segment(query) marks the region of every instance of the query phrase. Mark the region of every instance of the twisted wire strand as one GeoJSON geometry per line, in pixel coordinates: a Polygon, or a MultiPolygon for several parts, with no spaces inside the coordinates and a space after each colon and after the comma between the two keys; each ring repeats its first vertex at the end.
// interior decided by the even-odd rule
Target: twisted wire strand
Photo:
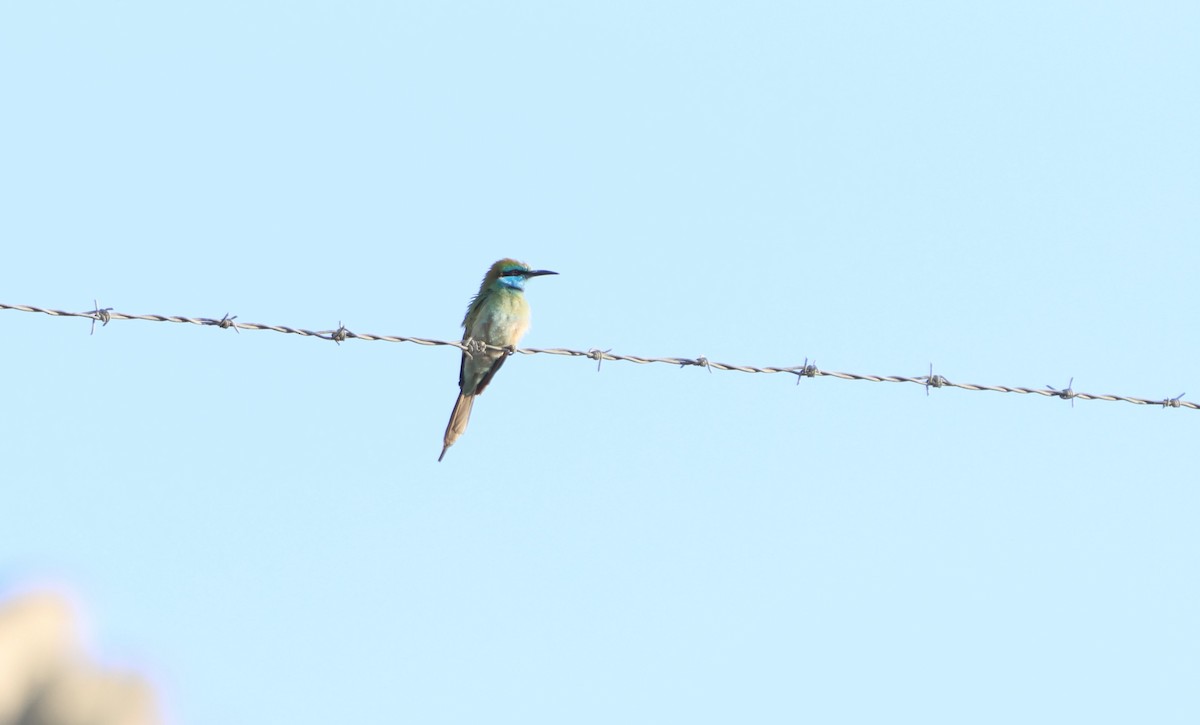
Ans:
{"type": "MultiPolygon", "coordinates": [[[[1077,392],[1072,389],[1073,379],[1064,390],[1051,387],[1035,388],[957,383],[933,372],[931,367],[928,375],[918,377],[877,375],[821,370],[806,360],[803,365],[783,367],[762,367],[731,364],[708,360],[704,355],[696,358],[668,357],[649,357],[615,354],[608,350],[593,349],[586,351],[561,348],[522,348],[508,351],[525,355],[542,354],[588,358],[597,361],[597,368],[605,360],[643,364],[660,363],[683,367],[696,366],[714,370],[769,374],[790,374],[796,376],[797,383],[804,378],[829,377],[846,380],[916,384],[927,388],[953,387],[966,390],[1037,395],[1072,400],[1099,400],[1177,408],[1200,409],[1200,404],[1182,400],[1184,393],[1172,398],[1154,399],[1118,395],[1077,392]]],[[[73,312],[31,306],[0,303],[0,309],[43,314],[55,317],[77,317],[91,320],[93,333],[97,321],[103,326],[114,320],[137,320],[219,327],[223,329],[271,331],[333,341],[337,343],[351,339],[454,347],[471,354],[485,350],[508,350],[475,340],[449,341],[407,336],[355,333],[340,324],[337,329],[316,331],[288,326],[241,322],[227,314],[221,319],[148,314],[136,315],[118,312],[95,305],[93,311],[73,312]]]]}

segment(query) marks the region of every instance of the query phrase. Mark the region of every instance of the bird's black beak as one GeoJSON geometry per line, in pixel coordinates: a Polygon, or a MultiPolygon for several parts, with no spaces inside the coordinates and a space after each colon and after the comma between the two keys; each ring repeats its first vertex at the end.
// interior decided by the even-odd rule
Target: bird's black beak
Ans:
{"type": "Polygon", "coordinates": [[[543,270],[532,270],[524,273],[524,275],[526,278],[538,276],[549,275],[557,275],[558,273],[553,271],[543,270]]]}

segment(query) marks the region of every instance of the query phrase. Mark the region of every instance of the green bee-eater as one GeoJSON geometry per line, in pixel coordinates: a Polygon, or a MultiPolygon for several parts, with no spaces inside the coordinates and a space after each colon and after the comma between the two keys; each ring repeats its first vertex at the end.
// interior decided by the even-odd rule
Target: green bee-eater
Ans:
{"type": "MultiPolygon", "coordinates": [[[[478,292],[472,300],[462,324],[464,328],[463,342],[476,341],[499,347],[514,349],[530,326],[530,309],[523,292],[526,280],[532,277],[558,273],[544,270],[533,270],[527,265],[512,259],[502,259],[493,264],[483,279],[478,292]]],[[[443,448],[438,460],[442,460],[448,448],[465,432],[475,397],[483,392],[510,353],[506,351],[488,349],[481,352],[464,351],[461,358],[459,382],[460,391],[444,435],[443,448]]]]}

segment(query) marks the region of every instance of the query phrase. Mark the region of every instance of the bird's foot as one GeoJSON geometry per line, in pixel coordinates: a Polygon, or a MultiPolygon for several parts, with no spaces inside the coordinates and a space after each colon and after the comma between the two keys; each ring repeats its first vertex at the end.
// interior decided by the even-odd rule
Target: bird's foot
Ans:
{"type": "Polygon", "coordinates": [[[510,356],[516,353],[516,349],[515,345],[509,345],[502,347],[505,353],[510,356]]]}
{"type": "Polygon", "coordinates": [[[481,354],[487,351],[487,345],[484,341],[475,339],[470,337],[463,340],[463,351],[469,356],[473,357],[477,354],[481,354]]]}

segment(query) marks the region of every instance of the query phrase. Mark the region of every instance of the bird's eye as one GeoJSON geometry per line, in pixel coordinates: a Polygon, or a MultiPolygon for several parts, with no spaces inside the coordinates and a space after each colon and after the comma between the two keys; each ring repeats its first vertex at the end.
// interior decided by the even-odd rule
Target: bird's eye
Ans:
{"type": "Polygon", "coordinates": [[[520,276],[524,273],[524,270],[518,269],[505,270],[507,271],[502,272],[501,276],[507,277],[511,277],[520,276]]]}

